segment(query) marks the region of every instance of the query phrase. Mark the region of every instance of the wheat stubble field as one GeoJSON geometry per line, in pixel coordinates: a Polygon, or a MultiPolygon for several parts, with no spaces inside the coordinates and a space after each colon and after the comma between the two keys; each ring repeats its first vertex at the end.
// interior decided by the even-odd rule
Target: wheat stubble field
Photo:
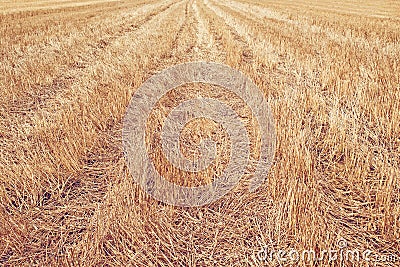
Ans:
{"type": "MultiPolygon", "coordinates": [[[[279,261],[264,262],[257,258],[259,248],[313,250],[336,249],[338,239],[346,239],[349,248],[368,249],[381,254],[398,254],[400,250],[400,125],[400,2],[387,1],[235,0],[97,1],[55,0],[43,1],[0,1],[0,266],[279,266],[279,261]],[[121,137],[123,116],[132,94],[150,76],[172,65],[192,61],[208,61],[226,64],[243,72],[264,92],[275,118],[277,142],[274,164],[264,184],[254,192],[240,189],[205,207],[195,208],[173,207],[157,201],[140,190],[128,172],[124,158],[121,137]]],[[[368,266],[367,262],[315,261],[299,261],[292,266],[368,266]]],[[[399,266],[400,262],[380,261],[369,266],[399,266]]]]}

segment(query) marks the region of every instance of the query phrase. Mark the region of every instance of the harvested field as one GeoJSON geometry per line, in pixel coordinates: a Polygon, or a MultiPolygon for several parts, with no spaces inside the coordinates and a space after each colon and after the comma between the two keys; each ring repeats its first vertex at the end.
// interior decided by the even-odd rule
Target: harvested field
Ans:
{"type": "MultiPolygon", "coordinates": [[[[134,0],[130,1],[98,0],[84,1],[72,0],[0,1],[0,266],[400,266],[400,2],[388,0],[379,1],[243,0],[134,0]],[[238,69],[255,83],[267,99],[275,120],[276,142],[274,162],[262,186],[252,193],[242,184],[217,201],[202,207],[176,207],[153,199],[135,183],[126,165],[122,139],[123,119],[132,96],[149,77],[171,66],[194,61],[216,62],[238,69]],[[340,249],[371,251],[371,261],[343,258],[322,258],[321,251],[340,249]],[[312,250],[319,256],[288,260],[277,259],[277,251],[312,250]],[[275,251],[273,259],[261,258],[259,251],[264,248],[275,251]]],[[[198,130],[221,141],[218,165],[203,177],[178,177],[166,167],[165,159],[154,162],[175,184],[196,185],[210,183],[229,159],[225,132],[209,121],[199,121],[191,125],[193,131],[182,132],[182,141],[188,147],[182,151],[189,158],[194,155],[193,148],[204,135],[193,135],[198,130]]],[[[200,83],[181,87],[167,95],[158,108],[166,112],[171,102],[201,93],[212,97],[217,89],[200,83]]],[[[161,119],[155,113],[149,122],[148,131],[157,133],[161,119]]],[[[257,156],[257,131],[249,133],[253,156],[257,156]]],[[[149,149],[158,145],[147,139],[149,149]]],[[[243,118],[252,121],[251,114],[244,113],[243,118]]],[[[155,150],[151,157],[156,158],[161,149],[155,150]]]]}

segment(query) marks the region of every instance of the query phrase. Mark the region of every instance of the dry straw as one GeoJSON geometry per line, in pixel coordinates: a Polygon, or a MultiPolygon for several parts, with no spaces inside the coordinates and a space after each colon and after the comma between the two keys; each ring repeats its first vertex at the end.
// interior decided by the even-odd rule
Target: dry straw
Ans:
{"type": "MultiPolygon", "coordinates": [[[[173,66],[150,78],[137,90],[133,96],[125,116],[123,138],[126,157],[128,166],[134,178],[145,191],[157,199],[169,204],[180,206],[200,206],[211,203],[228,193],[239,181],[245,174],[246,166],[251,164],[254,169],[254,173],[250,185],[250,191],[256,190],[266,178],[273,159],[275,144],[275,136],[274,123],[270,109],[260,90],[246,77],[240,72],[221,64],[202,62],[195,62],[173,66]],[[194,120],[204,118],[212,121],[222,126],[229,139],[230,151],[221,151],[228,154],[228,162],[219,177],[213,177],[212,183],[196,187],[184,187],[168,181],[159,173],[154,165],[158,163],[158,159],[151,159],[148,154],[153,153],[152,146],[146,146],[146,139],[154,140],[154,132],[146,132],[146,123],[153,124],[152,120],[148,121],[151,113],[157,113],[153,110],[159,100],[176,88],[189,83],[204,83],[219,86],[236,95],[232,100],[239,99],[249,111],[253,124],[245,126],[247,118],[240,118],[240,112],[236,113],[234,109],[239,107],[236,102],[206,97],[206,91],[199,90],[196,98],[187,100],[174,107],[161,126],[161,145],[164,150],[159,153],[155,153],[155,157],[160,157],[164,152],[166,159],[171,163],[169,172],[182,175],[181,179],[202,171],[210,165],[215,165],[215,156],[216,142],[222,141],[208,139],[199,142],[197,159],[191,161],[182,155],[180,145],[180,136],[186,126],[194,120]],[[249,135],[246,131],[257,132],[257,157],[251,160],[249,135]]],[[[166,109],[163,105],[157,107],[166,109]]]]}

